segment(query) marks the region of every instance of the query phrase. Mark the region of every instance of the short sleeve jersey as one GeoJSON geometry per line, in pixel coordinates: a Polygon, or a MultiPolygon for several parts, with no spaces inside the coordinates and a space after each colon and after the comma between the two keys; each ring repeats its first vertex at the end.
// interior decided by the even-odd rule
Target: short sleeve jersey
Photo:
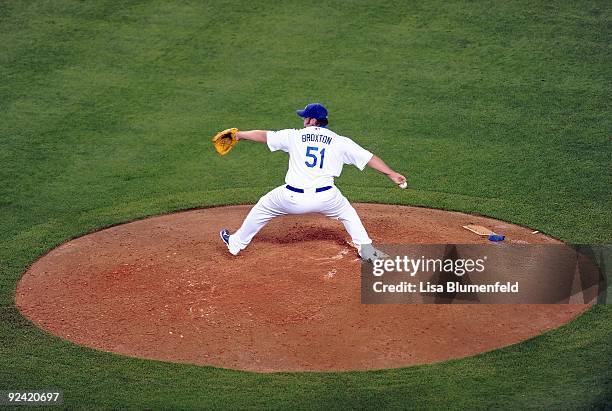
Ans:
{"type": "Polygon", "coordinates": [[[362,171],[374,155],[360,146],[349,138],[341,136],[326,128],[312,126],[301,129],[286,129],[278,131],[268,131],[267,136],[267,142],[269,149],[273,152],[279,150],[289,153],[289,165],[285,180],[286,183],[297,188],[308,189],[333,185],[335,177],[340,176],[344,164],[352,164],[362,171]]]}

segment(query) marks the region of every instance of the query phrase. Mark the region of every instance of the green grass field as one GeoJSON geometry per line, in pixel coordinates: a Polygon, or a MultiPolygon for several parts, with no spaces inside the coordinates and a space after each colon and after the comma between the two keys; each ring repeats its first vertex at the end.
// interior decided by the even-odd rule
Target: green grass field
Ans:
{"type": "Polygon", "coordinates": [[[377,173],[347,168],[337,183],[349,200],[418,205],[480,213],[531,227],[571,243],[610,243],[612,238],[612,127],[611,123],[612,65],[610,3],[605,1],[481,1],[425,2],[325,1],[318,5],[296,1],[46,1],[0,1],[0,322],[0,389],[62,388],[68,408],[364,408],[561,409],[612,408],[612,307],[599,305],[566,326],[515,346],[457,361],[385,371],[345,373],[258,374],[126,358],[77,346],[40,331],[21,316],[14,306],[15,285],[26,268],[43,253],[69,239],[112,224],[186,208],[235,203],[250,203],[283,180],[287,157],[269,153],[263,145],[242,143],[224,159],[213,152],[209,137],[224,127],[275,129],[297,127],[301,124],[293,110],[317,100],[330,108],[330,129],[351,137],[408,176],[412,189],[398,190],[377,173]]]}

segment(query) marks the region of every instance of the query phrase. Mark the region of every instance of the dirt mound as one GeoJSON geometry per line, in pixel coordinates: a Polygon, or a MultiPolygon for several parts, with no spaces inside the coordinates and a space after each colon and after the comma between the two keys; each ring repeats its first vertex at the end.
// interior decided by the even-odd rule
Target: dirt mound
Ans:
{"type": "MultiPolygon", "coordinates": [[[[392,368],[462,357],[512,344],[563,324],[589,308],[585,305],[360,305],[359,257],[347,243],[348,237],[340,222],[313,215],[284,217],[273,220],[237,258],[230,255],[218,237],[221,221],[232,221],[229,231],[234,231],[246,215],[250,206],[231,206],[190,211],[151,218],[103,230],[65,243],[37,261],[24,275],[17,288],[16,303],[23,314],[41,328],[78,344],[130,356],[256,371],[326,371],[392,368]]],[[[464,230],[461,225],[480,224],[506,235],[510,243],[559,243],[553,239],[501,221],[452,212],[401,206],[359,204],[355,206],[375,243],[487,243],[486,239],[464,230]]]]}

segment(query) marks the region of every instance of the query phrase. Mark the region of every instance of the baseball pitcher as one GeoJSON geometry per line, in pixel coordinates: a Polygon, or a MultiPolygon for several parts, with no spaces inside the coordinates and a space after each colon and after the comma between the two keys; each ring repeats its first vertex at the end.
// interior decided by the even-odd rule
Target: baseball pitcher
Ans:
{"type": "Polygon", "coordinates": [[[372,261],[385,255],[372,246],[372,242],[356,211],[334,184],[334,178],[340,176],[344,164],[351,164],[363,171],[366,165],[384,174],[394,183],[403,188],[406,188],[406,178],[389,167],[378,157],[360,146],[349,138],[339,135],[328,129],[328,111],[322,104],[309,104],[302,110],[297,110],[297,114],[303,118],[303,128],[274,131],[257,130],[241,131],[234,128],[222,131],[213,138],[213,142],[219,154],[226,155],[239,140],[249,140],[266,144],[272,152],[280,150],[289,153],[289,164],[284,185],[277,187],[262,197],[250,211],[240,228],[232,235],[226,228],[220,231],[221,238],[227,246],[230,253],[236,255],[242,250],[246,248],[256,234],[274,217],[290,214],[299,214],[315,212],[341,221],[352,239],[362,259],[372,261]]]}

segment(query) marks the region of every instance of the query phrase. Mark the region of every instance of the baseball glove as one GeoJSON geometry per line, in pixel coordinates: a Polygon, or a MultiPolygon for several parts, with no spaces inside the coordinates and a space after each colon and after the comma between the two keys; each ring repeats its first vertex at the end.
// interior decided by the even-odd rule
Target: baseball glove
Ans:
{"type": "Polygon", "coordinates": [[[225,155],[234,147],[238,140],[237,141],[236,135],[239,130],[236,128],[230,128],[217,133],[212,139],[213,144],[217,152],[221,155],[225,155]]]}

